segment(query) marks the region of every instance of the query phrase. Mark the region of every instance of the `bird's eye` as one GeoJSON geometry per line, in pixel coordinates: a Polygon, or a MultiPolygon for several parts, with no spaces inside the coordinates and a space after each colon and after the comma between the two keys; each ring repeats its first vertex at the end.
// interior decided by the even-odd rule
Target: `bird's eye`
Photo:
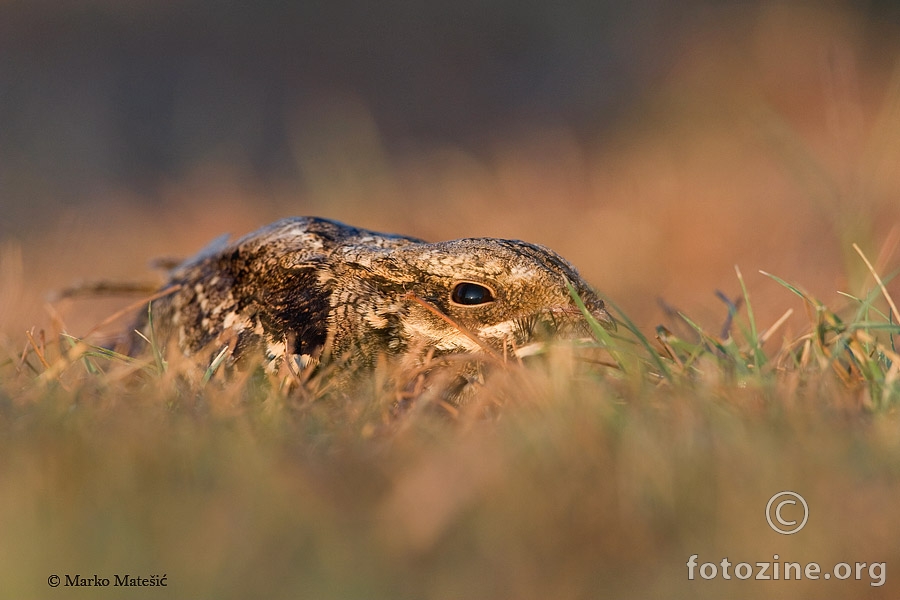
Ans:
{"type": "Polygon", "coordinates": [[[469,282],[460,282],[452,289],[451,299],[454,303],[462,305],[478,305],[488,303],[494,301],[494,297],[492,291],[488,288],[480,284],[469,282]]]}

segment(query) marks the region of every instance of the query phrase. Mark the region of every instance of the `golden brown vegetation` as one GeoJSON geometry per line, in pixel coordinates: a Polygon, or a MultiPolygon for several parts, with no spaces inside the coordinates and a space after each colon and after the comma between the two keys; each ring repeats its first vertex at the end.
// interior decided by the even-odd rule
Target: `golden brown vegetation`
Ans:
{"type": "MultiPolygon", "coordinates": [[[[724,332],[710,333],[681,316],[684,337],[663,326],[650,341],[620,312],[617,335],[595,327],[604,360],[585,363],[584,348],[558,347],[528,363],[495,370],[479,393],[480,403],[446,415],[418,403],[399,415],[393,410],[398,396],[374,382],[350,397],[327,393],[327,384],[285,392],[277,380],[252,371],[231,379],[212,377],[199,388],[182,383],[180,362],[159,357],[133,361],[67,336],[45,340],[28,333],[25,350],[2,363],[4,487],[0,499],[6,565],[17,565],[2,574],[14,595],[30,595],[52,574],[165,574],[172,594],[190,597],[411,597],[575,598],[608,595],[758,595],[760,587],[743,582],[687,582],[686,560],[694,553],[712,562],[770,560],[773,554],[801,563],[888,562],[897,559],[893,532],[900,523],[890,505],[900,489],[900,442],[895,417],[900,393],[894,300],[877,285],[852,314],[841,317],[785,282],[809,306],[809,333],[769,350],[763,349],[783,320],[766,329],[755,324],[747,295],[724,332]],[[809,530],[788,540],[768,530],[763,514],[767,498],[783,489],[798,490],[814,508],[809,530]]],[[[791,596],[818,594],[824,584],[857,597],[879,589],[867,577],[847,582],[780,582],[791,596]]]]}

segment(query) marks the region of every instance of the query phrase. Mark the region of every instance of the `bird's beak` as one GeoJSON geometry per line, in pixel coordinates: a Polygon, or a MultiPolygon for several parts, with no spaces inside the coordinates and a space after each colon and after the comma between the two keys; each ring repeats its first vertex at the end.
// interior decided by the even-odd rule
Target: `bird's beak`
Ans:
{"type": "Polygon", "coordinates": [[[605,308],[601,308],[590,312],[590,314],[606,329],[610,331],[617,331],[617,323],[605,308]]]}

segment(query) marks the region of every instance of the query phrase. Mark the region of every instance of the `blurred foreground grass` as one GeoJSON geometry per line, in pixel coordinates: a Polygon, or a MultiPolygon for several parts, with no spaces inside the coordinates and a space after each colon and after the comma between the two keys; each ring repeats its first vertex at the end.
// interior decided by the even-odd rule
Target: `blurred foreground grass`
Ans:
{"type": "Polygon", "coordinates": [[[526,367],[511,365],[494,373],[480,393],[500,409],[490,420],[471,408],[450,419],[418,406],[398,417],[390,417],[393,395],[362,392],[351,398],[278,391],[265,380],[211,381],[199,391],[182,387],[171,364],[161,373],[156,362],[126,363],[70,338],[40,335],[0,360],[0,596],[7,598],[89,597],[278,598],[342,598],[859,597],[895,596],[900,526],[900,427],[896,313],[889,294],[878,285],[838,315],[791,283],[781,282],[786,292],[801,295],[810,320],[806,335],[779,342],[778,323],[755,323],[749,293],[735,301],[723,331],[705,331],[683,314],[648,340],[619,311],[620,331],[595,343],[606,359],[588,363],[570,348],[559,347],[526,367]],[[827,571],[838,562],[886,562],[885,578],[838,581],[688,580],[687,559],[695,553],[704,562],[814,561],[827,571]],[[765,503],[782,489],[800,493],[810,505],[809,525],[793,537],[778,535],[766,525],[765,503]],[[51,589],[46,581],[53,573],[63,577],[166,576],[167,588],[51,589]]]}

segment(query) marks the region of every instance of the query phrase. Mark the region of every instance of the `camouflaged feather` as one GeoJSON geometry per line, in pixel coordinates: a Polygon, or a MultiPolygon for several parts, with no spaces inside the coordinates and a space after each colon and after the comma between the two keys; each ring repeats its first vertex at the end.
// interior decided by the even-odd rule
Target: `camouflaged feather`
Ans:
{"type": "MultiPolygon", "coordinates": [[[[586,322],[571,298],[566,282],[573,286],[589,310],[604,326],[614,326],[602,303],[569,263],[546,247],[515,240],[473,238],[434,243],[403,236],[378,233],[319,218],[291,218],[276,222],[233,243],[221,238],[171,271],[167,285],[176,291],[152,304],[154,336],[162,345],[175,344],[185,354],[206,361],[224,352],[230,363],[248,356],[260,357],[272,370],[285,365],[296,373],[339,358],[348,368],[371,367],[381,355],[417,361],[428,355],[489,352],[526,354],[530,348],[553,336],[584,337],[590,333],[586,322]],[[469,282],[489,289],[491,301],[467,306],[453,300],[453,288],[469,282]]],[[[132,339],[132,351],[139,351],[142,340],[132,339]]],[[[146,320],[137,327],[148,331],[146,320]]]]}

